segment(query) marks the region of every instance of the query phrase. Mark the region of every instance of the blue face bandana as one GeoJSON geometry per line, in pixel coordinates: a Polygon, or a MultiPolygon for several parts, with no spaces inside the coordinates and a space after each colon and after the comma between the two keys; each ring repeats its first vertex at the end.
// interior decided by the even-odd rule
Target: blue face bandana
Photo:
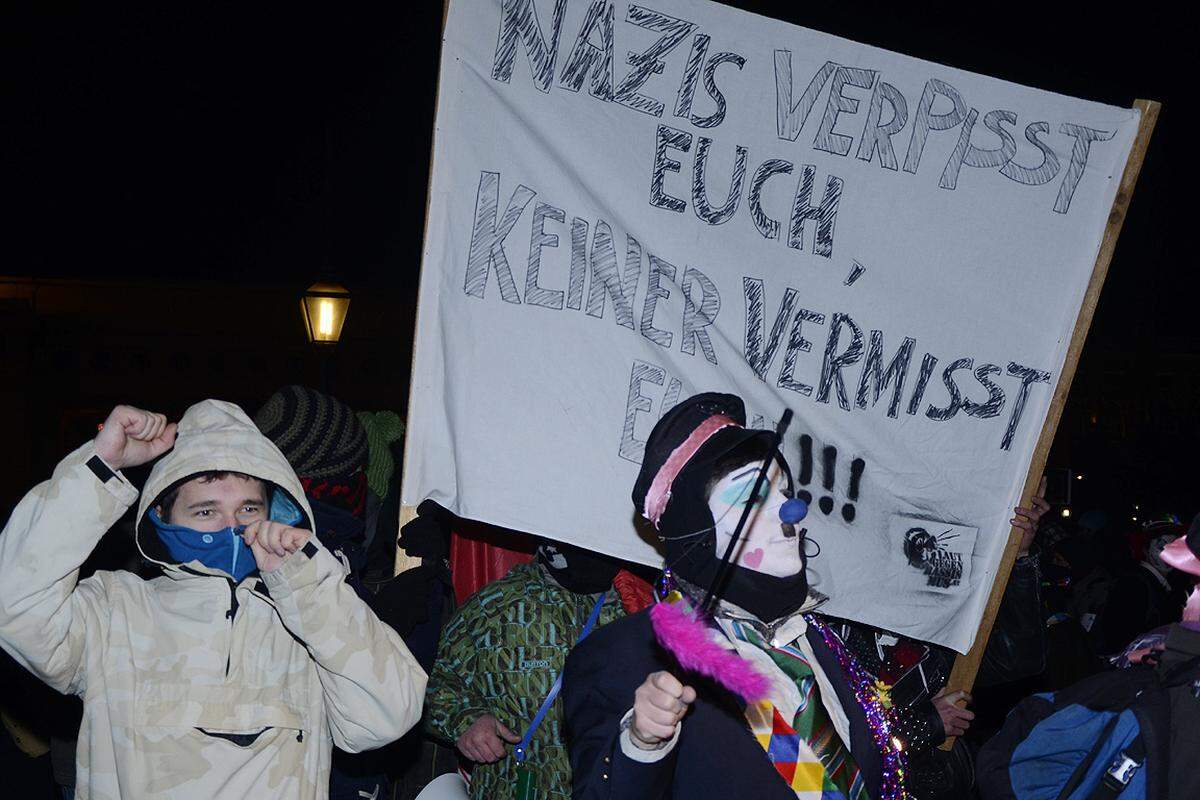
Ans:
{"type": "MultiPolygon", "coordinates": [[[[227,527],[217,531],[200,531],[181,525],[168,524],[162,521],[155,509],[150,509],[149,518],[172,558],[181,564],[195,560],[210,568],[223,571],[239,582],[258,568],[250,548],[245,543],[241,535],[246,526],[227,527]]],[[[303,518],[302,512],[283,491],[276,488],[271,499],[269,519],[291,526],[298,524],[303,518]]]]}
{"type": "Polygon", "coordinates": [[[199,531],[186,526],[163,523],[155,510],[151,508],[149,517],[171,557],[180,564],[195,560],[208,567],[223,571],[239,582],[257,568],[252,552],[241,537],[246,526],[227,527],[216,531],[199,531]]]}

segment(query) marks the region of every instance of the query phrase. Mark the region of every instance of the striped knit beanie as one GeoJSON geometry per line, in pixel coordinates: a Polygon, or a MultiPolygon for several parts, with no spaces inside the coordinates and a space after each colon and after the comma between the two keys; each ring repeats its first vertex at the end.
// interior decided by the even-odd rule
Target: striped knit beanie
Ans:
{"type": "Polygon", "coordinates": [[[273,394],[255,415],[254,421],[263,434],[277,445],[301,478],[337,478],[349,476],[363,467],[367,462],[368,446],[365,431],[352,410],[341,401],[305,387],[290,384],[273,394]]]}

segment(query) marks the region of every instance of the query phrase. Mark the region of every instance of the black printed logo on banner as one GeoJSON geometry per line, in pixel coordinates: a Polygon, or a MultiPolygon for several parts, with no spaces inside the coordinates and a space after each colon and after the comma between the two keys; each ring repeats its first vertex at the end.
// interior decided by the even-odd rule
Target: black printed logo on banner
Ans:
{"type": "Polygon", "coordinates": [[[909,565],[922,571],[926,577],[928,586],[942,589],[946,589],[959,585],[963,577],[963,562],[961,553],[951,552],[945,544],[951,540],[957,538],[959,534],[947,530],[941,534],[935,536],[922,527],[912,527],[907,530],[904,537],[904,553],[909,565]]]}

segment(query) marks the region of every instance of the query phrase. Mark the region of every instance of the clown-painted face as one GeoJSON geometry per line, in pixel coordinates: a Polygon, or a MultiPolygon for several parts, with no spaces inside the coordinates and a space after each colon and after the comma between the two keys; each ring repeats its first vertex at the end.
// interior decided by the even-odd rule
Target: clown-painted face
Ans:
{"type": "Polygon", "coordinates": [[[710,493],[708,502],[715,524],[716,557],[722,557],[746,505],[754,506],[732,560],[740,567],[776,577],[789,577],[800,573],[804,568],[801,552],[803,538],[792,525],[781,523],[779,516],[780,507],[787,499],[783,493],[787,481],[778,463],[773,461],[758,498],[752,498],[751,494],[761,462],[753,462],[734,469],[719,480],[710,493]]]}

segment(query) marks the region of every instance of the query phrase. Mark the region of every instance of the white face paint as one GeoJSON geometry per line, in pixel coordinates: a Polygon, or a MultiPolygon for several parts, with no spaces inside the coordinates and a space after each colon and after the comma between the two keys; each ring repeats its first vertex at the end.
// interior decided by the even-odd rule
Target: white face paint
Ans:
{"type": "MultiPolygon", "coordinates": [[[[760,492],[732,560],[740,567],[775,577],[788,577],[798,574],[804,567],[800,549],[803,538],[794,526],[780,523],[779,509],[787,499],[783,492],[787,482],[778,463],[773,461],[765,483],[769,483],[760,492]]],[[[716,556],[723,556],[745,507],[752,502],[751,492],[762,462],[753,462],[729,472],[714,486],[708,501],[715,524],[716,556]]]]}

